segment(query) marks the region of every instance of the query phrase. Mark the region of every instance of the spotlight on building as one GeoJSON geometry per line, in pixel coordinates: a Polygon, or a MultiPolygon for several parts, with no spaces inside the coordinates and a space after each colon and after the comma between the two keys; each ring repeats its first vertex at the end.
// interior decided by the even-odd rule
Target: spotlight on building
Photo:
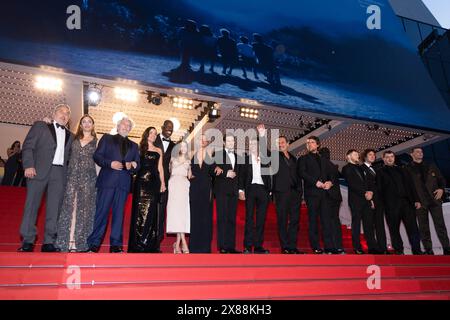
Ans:
{"type": "Polygon", "coordinates": [[[240,116],[246,118],[254,119],[258,119],[259,111],[259,110],[251,108],[245,107],[240,107],[240,116]]]}
{"type": "Polygon", "coordinates": [[[155,93],[151,91],[147,91],[147,101],[152,104],[156,105],[160,105],[164,102],[163,101],[162,95],[158,94],[155,93]]]}
{"type": "Polygon", "coordinates": [[[220,117],[219,106],[217,103],[213,102],[209,101],[211,102],[207,102],[207,105],[209,109],[208,116],[208,120],[209,122],[213,122],[220,117]]]}
{"type": "Polygon", "coordinates": [[[116,87],[115,89],[114,87],[115,96],[117,99],[122,100],[128,102],[136,102],[138,99],[138,94],[139,94],[137,89],[128,88],[120,87],[116,87]]]}
{"type": "Polygon", "coordinates": [[[98,106],[99,102],[100,103],[102,96],[102,90],[96,85],[90,85],[87,91],[86,90],[86,95],[89,106],[98,106]]]}
{"type": "Polygon", "coordinates": [[[172,103],[173,107],[177,108],[186,109],[193,109],[193,100],[181,97],[175,97],[172,99],[172,103]]]}
{"type": "Polygon", "coordinates": [[[37,76],[35,80],[35,88],[41,90],[57,92],[61,92],[62,90],[63,83],[62,79],[45,76],[37,76]]]}

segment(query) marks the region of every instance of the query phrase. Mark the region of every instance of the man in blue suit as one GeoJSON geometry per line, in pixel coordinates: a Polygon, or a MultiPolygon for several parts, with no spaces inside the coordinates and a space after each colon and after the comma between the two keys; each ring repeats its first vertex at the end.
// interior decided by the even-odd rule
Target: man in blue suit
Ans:
{"type": "Polygon", "coordinates": [[[110,239],[110,253],[117,253],[123,252],[122,246],[123,238],[123,222],[124,208],[130,188],[132,176],[139,168],[140,159],[139,154],[138,145],[127,138],[127,137],[133,126],[133,122],[128,118],[123,118],[117,124],[117,130],[118,134],[114,135],[105,134],[100,140],[96,151],[93,156],[94,160],[101,168],[96,185],[97,189],[96,210],[93,232],[87,240],[89,248],[88,252],[98,252],[106,230],[109,212],[112,206],[112,227],[110,239]]]}

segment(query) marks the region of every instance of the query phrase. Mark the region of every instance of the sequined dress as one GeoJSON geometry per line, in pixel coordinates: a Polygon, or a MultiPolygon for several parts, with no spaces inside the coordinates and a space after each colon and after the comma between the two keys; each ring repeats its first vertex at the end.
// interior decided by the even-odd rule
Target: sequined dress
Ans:
{"type": "Polygon", "coordinates": [[[161,184],[159,175],[158,166],[160,156],[159,152],[147,151],[145,155],[140,159],[141,163],[141,167],[136,178],[133,193],[132,212],[131,217],[129,243],[128,246],[128,252],[156,252],[159,245],[157,235],[157,215],[158,203],[160,195],[160,188],[161,184]]]}
{"type": "Polygon", "coordinates": [[[88,250],[87,239],[92,231],[96,206],[96,190],[95,185],[97,176],[96,171],[96,167],[93,159],[93,155],[96,149],[97,140],[96,138],[82,147],[79,139],[72,143],[67,175],[67,181],[64,198],[58,221],[58,226],[56,246],[63,251],[67,251],[71,250],[78,251],[83,251],[88,250]]]}

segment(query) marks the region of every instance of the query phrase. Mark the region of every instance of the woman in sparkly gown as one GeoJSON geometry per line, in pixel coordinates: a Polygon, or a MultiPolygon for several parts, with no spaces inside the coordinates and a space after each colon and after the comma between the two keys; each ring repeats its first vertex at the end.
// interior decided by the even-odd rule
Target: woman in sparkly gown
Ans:
{"type": "Polygon", "coordinates": [[[153,127],[149,127],[144,132],[140,143],[141,167],[136,177],[134,186],[129,240],[128,247],[128,252],[138,253],[147,252],[158,252],[159,242],[158,243],[157,230],[158,225],[157,216],[158,204],[160,193],[165,191],[166,187],[164,183],[164,174],[162,160],[162,150],[154,146],[157,135],[157,130],[153,127]]]}
{"type": "Polygon", "coordinates": [[[71,147],[71,155],[69,161],[67,181],[65,194],[58,221],[57,241],[56,246],[64,252],[81,252],[88,249],[87,243],[87,239],[91,232],[92,232],[96,206],[96,190],[95,186],[97,175],[93,155],[96,149],[97,141],[94,125],[94,120],[90,115],[85,115],[80,119],[74,141],[71,147]]]}

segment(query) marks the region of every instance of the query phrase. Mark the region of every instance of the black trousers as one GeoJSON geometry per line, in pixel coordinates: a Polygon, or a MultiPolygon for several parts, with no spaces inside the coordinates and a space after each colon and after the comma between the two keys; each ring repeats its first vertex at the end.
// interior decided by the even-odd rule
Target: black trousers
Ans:
{"type": "Polygon", "coordinates": [[[415,214],[414,209],[412,205],[408,200],[409,199],[401,198],[391,207],[386,207],[386,219],[388,224],[391,237],[392,245],[396,251],[404,251],[403,242],[400,233],[400,225],[403,221],[406,230],[411,247],[413,252],[417,252],[421,251],[420,242],[420,237],[415,214]]]}
{"type": "Polygon", "coordinates": [[[228,194],[216,194],[217,220],[217,246],[219,250],[221,249],[230,250],[235,249],[236,239],[236,219],[238,200],[238,194],[228,194]]]}
{"type": "Polygon", "coordinates": [[[374,218],[375,228],[375,232],[378,250],[382,252],[388,251],[387,250],[387,244],[385,226],[385,221],[384,216],[385,218],[384,210],[379,202],[380,201],[375,201],[375,214],[374,218]]]}
{"type": "Polygon", "coordinates": [[[322,230],[322,234],[325,248],[327,250],[335,249],[332,237],[331,226],[332,222],[331,213],[330,207],[325,194],[320,195],[322,196],[314,196],[306,198],[306,203],[308,208],[309,230],[309,238],[310,244],[313,250],[320,249],[321,247],[319,239],[318,220],[320,216],[320,221],[322,230]]]}
{"type": "Polygon", "coordinates": [[[432,250],[433,247],[431,239],[430,227],[429,220],[429,216],[428,212],[430,212],[436,231],[438,237],[443,249],[447,249],[450,247],[449,243],[449,239],[441,205],[434,206],[430,206],[429,208],[423,208],[416,210],[417,220],[419,225],[419,229],[422,242],[426,250],[432,250]]]}
{"type": "Polygon", "coordinates": [[[338,249],[343,249],[342,238],[342,228],[341,223],[339,217],[339,211],[341,203],[341,201],[329,200],[329,204],[331,217],[331,233],[333,244],[333,248],[338,249]]]}
{"type": "Polygon", "coordinates": [[[360,240],[361,226],[361,222],[363,223],[364,237],[367,243],[369,250],[377,250],[378,248],[377,243],[375,239],[375,210],[373,210],[368,202],[363,205],[357,205],[349,204],[351,210],[352,220],[352,242],[354,250],[362,250],[360,240]]]}
{"type": "Polygon", "coordinates": [[[297,240],[299,225],[300,214],[301,194],[296,190],[292,190],[288,192],[275,192],[275,202],[277,214],[278,231],[280,240],[281,249],[297,249],[297,240]]]}
{"type": "Polygon", "coordinates": [[[253,246],[257,248],[262,247],[264,238],[264,228],[269,200],[269,194],[264,185],[255,184],[251,184],[246,193],[246,217],[245,224],[244,247],[251,247],[253,246]],[[256,219],[254,219],[255,208],[256,206],[256,219]]]}

